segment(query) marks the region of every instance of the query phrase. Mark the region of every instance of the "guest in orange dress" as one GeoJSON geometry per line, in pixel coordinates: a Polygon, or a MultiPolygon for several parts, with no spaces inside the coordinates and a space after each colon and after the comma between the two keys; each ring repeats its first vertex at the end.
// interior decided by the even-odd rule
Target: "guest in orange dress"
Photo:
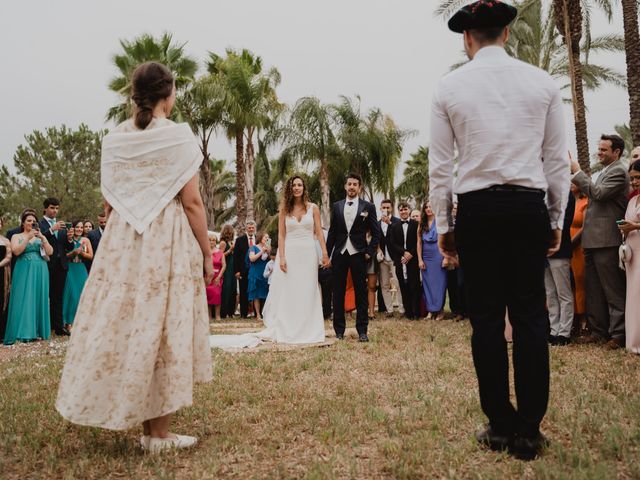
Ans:
{"type": "Polygon", "coordinates": [[[581,240],[585,215],[588,204],[588,197],[582,194],[576,186],[572,183],[571,190],[576,199],[575,211],[570,231],[572,240],[573,252],[571,266],[574,278],[574,296],[575,300],[574,317],[574,328],[579,334],[582,328],[585,311],[585,264],[584,253],[581,240]]]}
{"type": "Polygon", "coordinates": [[[348,313],[354,312],[356,308],[355,293],[354,286],[351,273],[351,269],[348,272],[346,287],[345,298],[345,312],[348,313]]]}

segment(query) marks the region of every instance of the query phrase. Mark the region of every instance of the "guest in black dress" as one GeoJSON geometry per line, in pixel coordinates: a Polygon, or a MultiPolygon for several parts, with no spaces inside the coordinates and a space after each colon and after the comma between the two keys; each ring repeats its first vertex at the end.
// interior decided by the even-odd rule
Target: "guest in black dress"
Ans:
{"type": "MultiPolygon", "coordinates": [[[[4,339],[4,335],[6,327],[9,289],[11,284],[10,279],[11,261],[12,255],[10,245],[10,241],[0,233],[0,342],[4,339]]],[[[3,225],[2,217],[0,220],[0,230],[2,229],[3,225]]]]}

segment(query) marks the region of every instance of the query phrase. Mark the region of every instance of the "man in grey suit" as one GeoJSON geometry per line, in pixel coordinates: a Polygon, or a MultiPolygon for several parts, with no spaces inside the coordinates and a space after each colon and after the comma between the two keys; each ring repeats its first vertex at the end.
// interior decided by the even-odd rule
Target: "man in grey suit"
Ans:
{"type": "Polygon", "coordinates": [[[581,339],[579,343],[599,343],[606,342],[610,349],[625,348],[625,306],[626,284],[624,273],[618,266],[618,249],[622,241],[616,222],[624,217],[627,204],[627,195],[629,188],[629,178],[626,166],[620,161],[624,148],[624,140],[616,135],[602,135],[598,149],[598,157],[604,169],[594,182],[580,168],[577,162],[573,161],[571,168],[573,175],[572,182],[590,199],[585,217],[582,241],[585,253],[585,270],[586,316],[592,334],[581,339]]]}

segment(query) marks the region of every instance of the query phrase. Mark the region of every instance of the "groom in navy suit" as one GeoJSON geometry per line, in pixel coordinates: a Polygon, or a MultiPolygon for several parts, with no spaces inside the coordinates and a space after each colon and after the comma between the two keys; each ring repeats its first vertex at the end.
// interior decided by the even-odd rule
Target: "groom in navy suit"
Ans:
{"type": "Polygon", "coordinates": [[[350,173],[346,179],[345,188],[348,198],[335,203],[332,208],[331,223],[327,238],[327,250],[332,260],[334,305],[333,324],[337,339],[343,339],[346,326],[344,306],[348,271],[351,270],[355,293],[357,313],[356,326],[359,336],[359,341],[364,342],[369,341],[367,334],[368,322],[368,305],[366,280],[368,260],[375,257],[380,238],[380,226],[377,220],[375,205],[358,198],[362,187],[362,179],[358,174],[350,173]],[[367,231],[371,236],[371,242],[367,242],[367,231]]]}

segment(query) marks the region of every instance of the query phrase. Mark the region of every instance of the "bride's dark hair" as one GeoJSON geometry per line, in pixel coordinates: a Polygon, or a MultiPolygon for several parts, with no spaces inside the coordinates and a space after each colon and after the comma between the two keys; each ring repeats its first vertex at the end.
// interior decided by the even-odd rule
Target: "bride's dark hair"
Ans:
{"type": "Polygon", "coordinates": [[[299,175],[294,175],[287,180],[283,189],[281,201],[280,210],[284,212],[286,216],[291,215],[293,211],[294,207],[295,198],[293,192],[293,184],[296,179],[300,179],[303,185],[303,192],[302,199],[306,209],[309,203],[308,191],[306,184],[303,178],[299,175]]]}

